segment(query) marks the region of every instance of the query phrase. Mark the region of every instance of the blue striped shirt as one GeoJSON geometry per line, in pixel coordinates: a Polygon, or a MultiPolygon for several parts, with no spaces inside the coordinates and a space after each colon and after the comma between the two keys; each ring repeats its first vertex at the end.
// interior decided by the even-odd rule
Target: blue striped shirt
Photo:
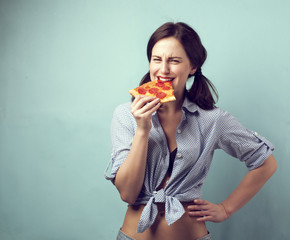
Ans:
{"type": "MultiPolygon", "coordinates": [[[[145,177],[142,189],[134,205],[147,204],[144,208],[138,225],[137,232],[143,232],[153,224],[157,215],[158,211],[156,203],[160,202],[165,203],[165,216],[168,226],[178,220],[185,212],[181,202],[188,202],[201,197],[201,189],[209,170],[215,149],[222,149],[227,153],[245,163],[249,170],[259,167],[272,152],[274,148],[270,142],[256,133],[247,129],[236,120],[231,114],[218,108],[211,110],[204,110],[200,108],[194,103],[185,98],[182,108],[182,118],[176,132],[176,139],[178,148],[173,168],[172,174],[165,188],[157,191],[157,188],[161,183],[165,176],[168,169],[170,152],[167,145],[167,141],[156,112],[152,116],[152,127],[149,136],[147,159],[145,177]]],[[[111,137],[112,149],[111,160],[105,174],[106,179],[110,180],[114,179],[119,168],[128,155],[130,150],[134,134],[137,126],[134,118],[130,111],[130,103],[126,103],[118,106],[115,110],[112,121],[111,128],[111,137]],[[107,172],[111,164],[110,173],[107,172]]]]}

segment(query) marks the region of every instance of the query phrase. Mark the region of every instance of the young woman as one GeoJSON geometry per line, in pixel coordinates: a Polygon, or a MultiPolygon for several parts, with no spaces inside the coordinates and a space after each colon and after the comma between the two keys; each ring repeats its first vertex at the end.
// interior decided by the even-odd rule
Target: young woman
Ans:
{"type": "Polygon", "coordinates": [[[117,107],[114,113],[111,129],[112,153],[112,170],[105,178],[112,180],[118,190],[123,201],[129,203],[123,225],[116,239],[158,240],[167,240],[212,239],[205,225],[205,221],[220,222],[226,220],[249,201],[262,187],[275,171],[277,166],[276,161],[272,154],[273,148],[272,144],[264,138],[242,126],[234,117],[214,105],[215,103],[212,93],[216,93],[212,84],[202,73],[201,68],[206,58],[206,51],[202,44],[198,35],[191,27],[183,23],[166,23],[155,31],[148,42],[147,53],[149,64],[149,72],[145,75],[140,84],[153,80],[172,81],[176,101],[161,104],[157,98],[145,96],[138,96],[130,103],[123,104],[117,107]],[[209,170],[213,155],[215,149],[221,149],[244,162],[250,171],[245,176],[237,188],[222,203],[216,204],[201,199],[201,188],[209,170]],[[194,80],[192,87],[187,91],[186,86],[187,79],[193,76],[194,80]]]}

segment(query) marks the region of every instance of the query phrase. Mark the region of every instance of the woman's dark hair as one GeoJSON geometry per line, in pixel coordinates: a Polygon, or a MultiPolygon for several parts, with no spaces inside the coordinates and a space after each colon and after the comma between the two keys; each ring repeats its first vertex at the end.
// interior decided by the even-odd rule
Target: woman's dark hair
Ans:
{"type": "MultiPolygon", "coordinates": [[[[182,44],[187,55],[193,67],[197,68],[195,74],[187,76],[190,77],[194,76],[194,81],[191,88],[188,91],[187,96],[191,101],[196,103],[200,107],[207,110],[215,108],[215,101],[212,92],[213,92],[217,99],[218,97],[217,91],[214,86],[201,72],[201,68],[206,59],[207,55],[206,50],[202,44],[200,38],[196,32],[192,28],[186,24],[181,22],[175,23],[169,22],[164,24],[155,31],[150,38],[147,47],[147,57],[150,63],[151,60],[152,50],[155,44],[160,40],[169,37],[173,37],[177,39],[182,44]]],[[[150,74],[148,71],[141,80],[140,85],[150,81],[150,74]]]]}

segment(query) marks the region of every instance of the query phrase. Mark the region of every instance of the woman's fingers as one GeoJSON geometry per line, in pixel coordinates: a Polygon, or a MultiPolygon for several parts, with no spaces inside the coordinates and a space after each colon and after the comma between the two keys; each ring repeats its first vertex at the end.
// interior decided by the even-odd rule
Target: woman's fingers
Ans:
{"type": "Polygon", "coordinates": [[[152,102],[147,102],[147,104],[146,104],[140,109],[140,113],[142,114],[147,113],[150,115],[155,111],[153,110],[157,107],[157,110],[158,108],[157,106],[161,103],[158,102],[161,101],[157,98],[151,101],[152,102]]]}
{"type": "Polygon", "coordinates": [[[131,105],[131,108],[135,107],[135,106],[139,100],[140,100],[142,96],[140,95],[139,95],[135,97],[131,105]]]}
{"type": "Polygon", "coordinates": [[[138,95],[135,99],[131,105],[131,112],[134,117],[139,128],[147,131],[151,129],[152,124],[151,123],[152,114],[160,107],[160,100],[157,98],[149,96],[144,96],[138,95]]]}
{"type": "Polygon", "coordinates": [[[154,107],[153,107],[147,112],[152,115],[156,110],[157,112],[157,110],[161,105],[160,101],[161,100],[157,99],[157,102],[156,102],[154,107]]]}
{"type": "Polygon", "coordinates": [[[138,112],[138,114],[143,114],[155,107],[159,102],[159,100],[160,99],[149,96],[146,96],[138,95],[135,99],[131,105],[131,111],[134,116],[134,113],[138,112]]]}
{"type": "Polygon", "coordinates": [[[227,214],[225,210],[221,204],[214,204],[208,201],[200,199],[196,199],[195,201],[194,199],[194,204],[188,206],[188,214],[193,217],[197,217],[197,221],[201,221],[203,222],[208,221],[217,222],[221,222],[227,219],[228,218],[227,214]]]}
{"type": "Polygon", "coordinates": [[[192,216],[198,217],[202,217],[206,215],[208,213],[209,205],[208,207],[208,202],[204,200],[200,199],[196,199],[195,201],[194,199],[194,204],[188,206],[189,214],[192,216]]]}

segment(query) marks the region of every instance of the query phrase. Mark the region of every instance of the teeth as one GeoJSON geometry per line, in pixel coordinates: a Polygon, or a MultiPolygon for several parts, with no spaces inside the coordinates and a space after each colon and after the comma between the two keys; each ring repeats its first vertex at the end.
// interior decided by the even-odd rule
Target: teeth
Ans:
{"type": "Polygon", "coordinates": [[[158,80],[165,81],[173,81],[174,78],[169,79],[167,78],[158,77],[157,76],[158,80]]]}

